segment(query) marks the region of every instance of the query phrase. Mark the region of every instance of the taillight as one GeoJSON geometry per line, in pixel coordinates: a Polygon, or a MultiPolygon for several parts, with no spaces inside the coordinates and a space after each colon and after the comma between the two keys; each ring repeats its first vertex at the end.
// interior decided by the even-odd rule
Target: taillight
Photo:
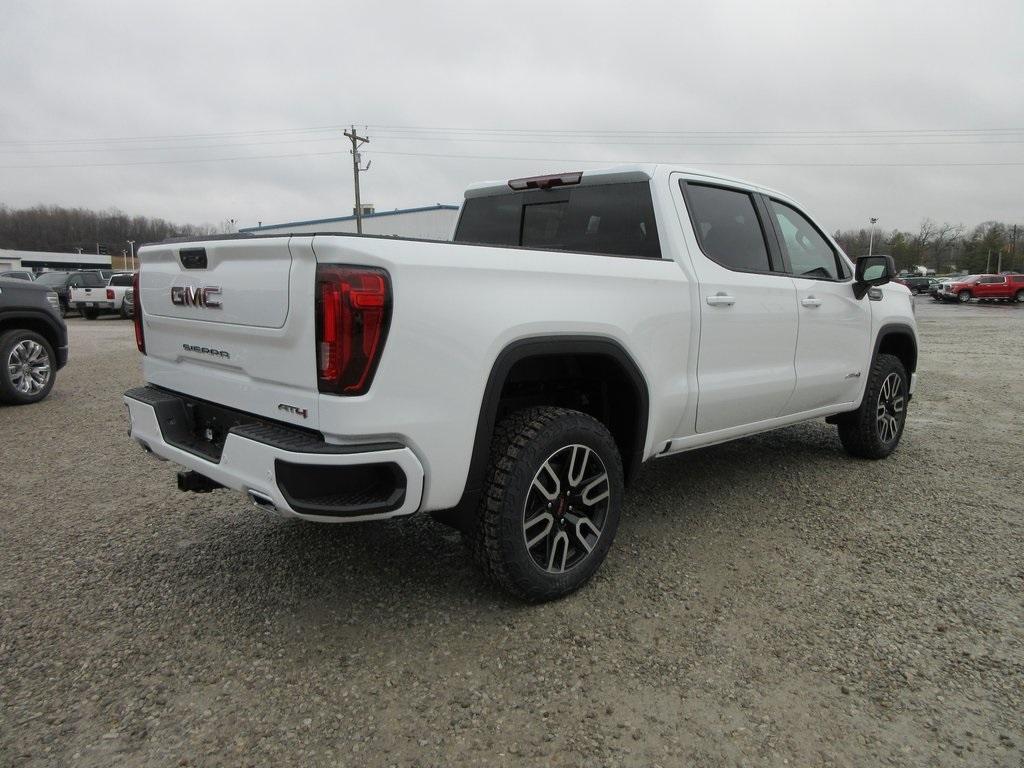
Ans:
{"type": "Polygon", "coordinates": [[[368,390],[385,343],[391,312],[390,284],[387,272],[381,269],[362,267],[322,265],[317,267],[316,286],[317,371],[319,391],[345,395],[362,395],[368,390]]]}
{"type": "Polygon", "coordinates": [[[106,288],[106,296],[107,300],[113,300],[115,295],[114,290],[110,288],[106,288]]]}
{"type": "Polygon", "coordinates": [[[134,307],[133,318],[136,341],[138,349],[142,354],[146,354],[144,334],[142,322],[142,310],[141,297],[139,288],[140,276],[140,272],[136,272],[133,278],[132,290],[134,307]]]}

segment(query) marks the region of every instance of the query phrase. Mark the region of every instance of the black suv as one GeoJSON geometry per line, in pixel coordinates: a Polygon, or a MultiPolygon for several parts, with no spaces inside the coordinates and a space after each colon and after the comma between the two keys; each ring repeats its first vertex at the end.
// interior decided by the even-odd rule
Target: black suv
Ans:
{"type": "Polygon", "coordinates": [[[57,294],[50,288],[32,281],[0,278],[0,402],[15,404],[30,404],[44,399],[53,387],[57,371],[66,365],[68,357],[68,338],[65,324],[62,319],[57,294]]]}
{"type": "Polygon", "coordinates": [[[931,278],[920,276],[908,276],[899,278],[898,281],[909,288],[912,293],[920,294],[929,293],[931,286],[931,278]]]}

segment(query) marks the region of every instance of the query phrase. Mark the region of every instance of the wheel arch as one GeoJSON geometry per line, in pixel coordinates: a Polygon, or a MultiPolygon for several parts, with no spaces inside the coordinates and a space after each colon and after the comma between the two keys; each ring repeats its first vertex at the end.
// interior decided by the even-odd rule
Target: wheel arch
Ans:
{"type": "MultiPolygon", "coordinates": [[[[495,358],[483,392],[466,481],[460,501],[454,508],[433,513],[437,519],[464,529],[474,514],[483,490],[492,435],[503,410],[502,406],[514,411],[516,398],[510,395],[509,384],[518,383],[514,378],[518,373],[528,382],[543,382],[539,377],[554,367],[583,364],[591,383],[597,382],[596,375],[611,374],[610,391],[606,396],[620,398],[616,403],[617,416],[604,418],[590,411],[608,427],[619,448],[627,481],[633,477],[642,462],[648,427],[649,411],[649,393],[646,380],[640,368],[623,346],[610,337],[575,335],[526,337],[508,344],[495,358]]],[[[562,404],[549,397],[547,404],[562,404]]]]}
{"type": "Polygon", "coordinates": [[[918,349],[916,335],[913,329],[910,325],[902,323],[889,323],[881,327],[876,337],[872,360],[876,359],[879,354],[892,354],[900,359],[908,373],[912,374],[916,371],[918,359],[918,349]]]}
{"type": "MultiPolygon", "coordinates": [[[[54,322],[42,312],[13,313],[0,314],[0,335],[4,334],[11,330],[22,329],[37,333],[47,340],[56,355],[64,342],[54,322]]],[[[55,361],[59,367],[59,361],[55,361]]]]}

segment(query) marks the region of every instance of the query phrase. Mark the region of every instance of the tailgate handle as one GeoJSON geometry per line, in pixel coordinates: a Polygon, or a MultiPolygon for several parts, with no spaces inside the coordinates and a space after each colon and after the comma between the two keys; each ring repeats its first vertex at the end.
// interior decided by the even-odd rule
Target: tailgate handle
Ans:
{"type": "Polygon", "coordinates": [[[182,249],[179,253],[179,258],[184,269],[206,269],[208,264],[205,248],[193,248],[191,249],[182,249]]]}

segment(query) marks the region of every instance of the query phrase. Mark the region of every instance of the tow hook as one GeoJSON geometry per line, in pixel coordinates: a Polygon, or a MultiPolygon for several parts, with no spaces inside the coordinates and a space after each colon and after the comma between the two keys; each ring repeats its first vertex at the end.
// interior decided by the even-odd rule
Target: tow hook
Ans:
{"type": "Polygon", "coordinates": [[[224,486],[197,472],[190,470],[182,470],[177,473],[177,486],[179,490],[184,492],[207,493],[216,489],[223,488],[224,486]]]}

